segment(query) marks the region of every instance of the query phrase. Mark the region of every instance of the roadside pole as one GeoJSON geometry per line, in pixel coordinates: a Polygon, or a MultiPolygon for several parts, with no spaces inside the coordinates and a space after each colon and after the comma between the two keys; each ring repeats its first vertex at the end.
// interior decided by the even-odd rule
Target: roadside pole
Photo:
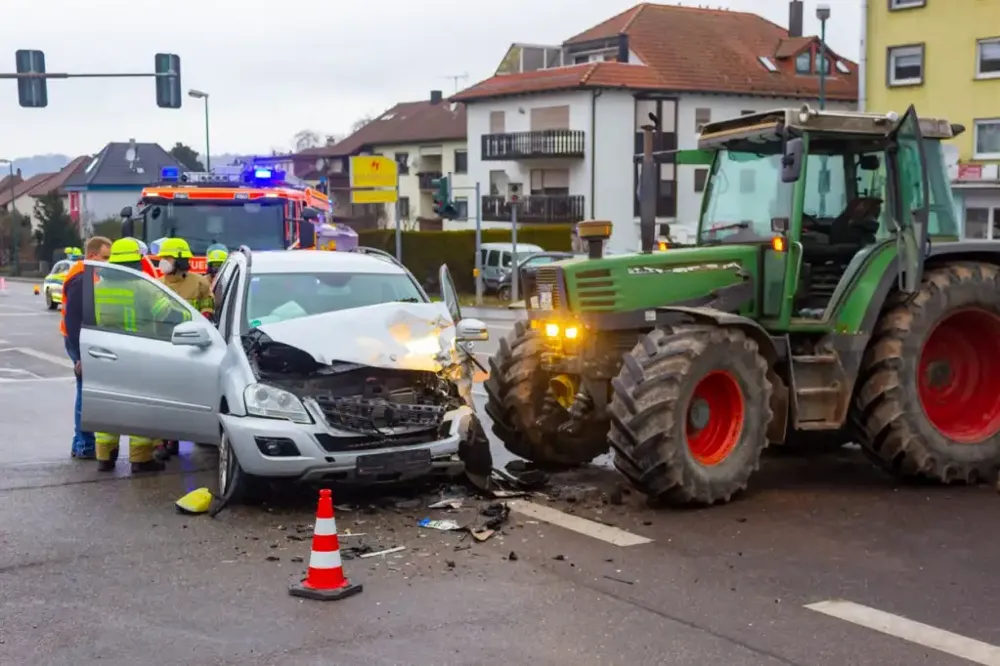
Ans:
{"type": "Polygon", "coordinates": [[[511,278],[512,285],[511,294],[511,301],[516,302],[519,298],[519,277],[518,262],[517,239],[517,229],[518,225],[517,218],[517,209],[518,199],[515,195],[511,202],[511,217],[512,229],[511,233],[512,245],[512,255],[511,278]]]}
{"type": "Polygon", "coordinates": [[[478,180],[475,185],[476,224],[475,231],[475,276],[476,298],[476,304],[481,307],[483,303],[482,258],[481,244],[482,238],[482,223],[480,185],[478,180]]]}
{"type": "Polygon", "coordinates": [[[401,210],[399,195],[399,191],[400,179],[398,169],[396,175],[396,191],[395,212],[395,253],[397,261],[402,262],[402,226],[400,214],[401,210]]]}
{"type": "Polygon", "coordinates": [[[15,180],[14,163],[12,159],[7,161],[9,168],[10,194],[9,217],[11,228],[11,239],[13,247],[13,255],[12,276],[16,277],[20,275],[19,265],[20,263],[20,222],[17,218],[15,203],[16,184],[15,180]]]}

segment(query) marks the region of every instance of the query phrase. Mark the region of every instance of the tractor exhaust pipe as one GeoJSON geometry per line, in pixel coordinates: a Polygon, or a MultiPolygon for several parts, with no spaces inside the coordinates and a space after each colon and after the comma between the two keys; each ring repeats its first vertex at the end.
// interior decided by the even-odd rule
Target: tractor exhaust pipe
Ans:
{"type": "MultiPolygon", "coordinates": [[[[638,191],[639,200],[641,253],[652,253],[655,242],[655,234],[657,167],[653,153],[655,124],[642,125],[643,135],[643,150],[640,180],[638,191]]],[[[658,119],[651,113],[650,118],[656,123],[658,119]]]]}

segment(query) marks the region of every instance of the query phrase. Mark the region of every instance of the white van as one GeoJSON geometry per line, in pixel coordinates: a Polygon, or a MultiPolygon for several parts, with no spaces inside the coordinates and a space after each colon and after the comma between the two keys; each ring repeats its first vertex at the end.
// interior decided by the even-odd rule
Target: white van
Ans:
{"type": "MultiPolygon", "coordinates": [[[[510,243],[490,243],[482,243],[480,251],[483,281],[487,292],[495,292],[502,277],[511,271],[514,245],[510,243]]],[[[529,256],[538,253],[544,252],[543,248],[535,244],[517,243],[518,262],[522,261],[529,256]]]]}

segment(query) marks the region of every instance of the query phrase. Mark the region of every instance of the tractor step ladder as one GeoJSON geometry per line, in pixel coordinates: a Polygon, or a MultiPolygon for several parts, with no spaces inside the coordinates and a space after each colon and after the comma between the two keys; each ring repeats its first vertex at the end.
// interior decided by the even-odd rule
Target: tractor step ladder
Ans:
{"type": "Polygon", "coordinates": [[[838,356],[832,353],[791,356],[791,376],[795,398],[794,427],[798,430],[838,430],[843,424],[849,404],[850,392],[846,390],[846,377],[838,356]]]}

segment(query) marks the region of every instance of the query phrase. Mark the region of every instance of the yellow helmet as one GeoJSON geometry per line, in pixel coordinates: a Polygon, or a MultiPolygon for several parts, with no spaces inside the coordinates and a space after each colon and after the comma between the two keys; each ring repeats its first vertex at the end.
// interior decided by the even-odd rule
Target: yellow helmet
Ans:
{"type": "Polygon", "coordinates": [[[228,250],[219,244],[208,247],[207,258],[207,263],[212,264],[221,264],[225,262],[228,256],[228,250]]]}
{"type": "Polygon", "coordinates": [[[191,259],[193,255],[187,242],[181,238],[166,238],[160,246],[158,256],[177,259],[191,259]]]}
{"type": "Polygon", "coordinates": [[[133,238],[126,237],[113,242],[110,249],[110,253],[109,262],[117,264],[141,262],[142,258],[141,246],[137,240],[133,238]]]}

